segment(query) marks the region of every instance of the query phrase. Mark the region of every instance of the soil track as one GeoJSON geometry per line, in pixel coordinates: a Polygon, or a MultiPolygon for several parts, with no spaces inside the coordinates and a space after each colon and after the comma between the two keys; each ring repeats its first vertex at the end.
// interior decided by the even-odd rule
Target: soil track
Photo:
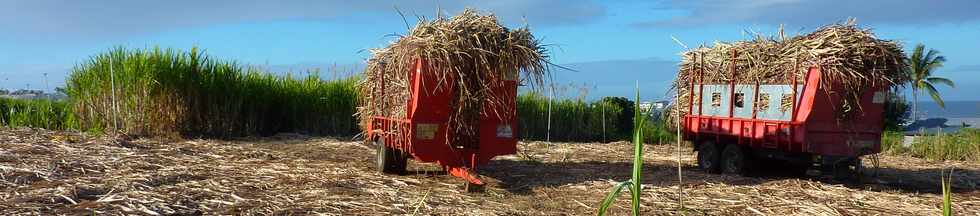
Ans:
{"type": "MultiPolygon", "coordinates": [[[[111,139],[104,137],[86,137],[80,134],[26,129],[0,129],[0,215],[102,214],[185,215],[210,214],[300,214],[353,215],[398,214],[520,215],[590,215],[615,182],[630,177],[632,148],[628,143],[584,143],[568,144],[522,143],[519,154],[497,158],[482,170],[489,184],[485,193],[471,194],[461,192],[462,181],[445,175],[434,166],[423,164],[410,164],[411,174],[395,176],[377,174],[373,169],[374,149],[358,142],[290,135],[237,141],[191,140],[184,141],[111,139]]],[[[647,215],[683,214],[740,215],[934,215],[940,214],[939,173],[943,168],[954,168],[954,209],[961,215],[980,215],[980,164],[960,162],[935,162],[900,156],[882,156],[878,177],[850,184],[777,172],[763,172],[757,178],[706,174],[696,169],[689,147],[682,149],[683,184],[677,182],[676,149],[669,145],[647,145],[643,179],[642,210],[647,215]]],[[[628,214],[629,199],[623,194],[610,212],[614,215],[628,214]]]]}

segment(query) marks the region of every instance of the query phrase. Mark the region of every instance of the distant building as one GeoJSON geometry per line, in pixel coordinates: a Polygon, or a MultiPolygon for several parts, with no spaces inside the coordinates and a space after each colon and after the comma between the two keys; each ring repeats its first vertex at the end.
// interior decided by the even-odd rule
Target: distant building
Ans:
{"type": "Polygon", "coordinates": [[[0,98],[17,99],[42,99],[61,100],[67,97],[65,94],[59,92],[55,93],[46,93],[40,90],[26,90],[20,89],[22,90],[17,90],[12,92],[5,90],[0,90],[0,98]]]}
{"type": "Polygon", "coordinates": [[[645,102],[640,102],[639,106],[641,110],[641,111],[648,112],[658,112],[665,109],[669,104],[671,102],[664,100],[659,100],[661,101],[645,102]]]}
{"type": "Polygon", "coordinates": [[[662,101],[657,101],[652,103],[652,108],[658,110],[662,110],[666,108],[669,104],[670,102],[666,100],[660,100],[662,101]]]}
{"type": "Polygon", "coordinates": [[[39,90],[30,90],[20,89],[22,90],[17,90],[9,94],[14,95],[39,95],[43,94],[43,91],[39,90]]]}
{"type": "Polygon", "coordinates": [[[646,112],[650,111],[653,107],[653,103],[651,102],[640,102],[639,107],[641,111],[646,112]]]}
{"type": "Polygon", "coordinates": [[[15,99],[34,99],[38,97],[37,95],[33,94],[7,94],[5,95],[0,95],[0,97],[4,98],[15,99]]]}

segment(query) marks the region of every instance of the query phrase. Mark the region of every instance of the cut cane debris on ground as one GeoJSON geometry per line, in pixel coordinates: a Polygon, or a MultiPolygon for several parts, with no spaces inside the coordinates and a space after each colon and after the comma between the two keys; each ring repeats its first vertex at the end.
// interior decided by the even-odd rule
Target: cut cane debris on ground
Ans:
{"type": "MultiPolygon", "coordinates": [[[[623,142],[607,143],[548,144],[541,142],[524,143],[519,145],[534,161],[515,156],[499,157],[483,169],[489,184],[485,193],[475,194],[461,192],[460,180],[446,175],[435,166],[411,164],[407,175],[380,175],[373,168],[374,148],[361,142],[283,134],[268,138],[245,139],[237,141],[193,140],[179,141],[90,137],[74,133],[24,129],[0,129],[0,211],[2,215],[33,214],[133,214],[156,215],[208,213],[231,214],[297,214],[324,213],[328,215],[370,214],[543,215],[595,215],[598,203],[615,181],[628,180],[631,167],[631,144],[623,142]]],[[[906,215],[935,215],[941,213],[940,171],[953,167],[953,210],[962,215],[980,214],[980,164],[965,162],[936,162],[906,157],[880,156],[879,178],[865,178],[865,184],[850,184],[778,173],[768,173],[758,177],[747,177],[706,174],[696,169],[693,154],[684,154],[683,208],[677,205],[676,151],[672,145],[651,145],[646,152],[641,210],[648,215],[684,214],[743,215],[856,215],[879,214],[906,215]]],[[[611,208],[610,215],[629,214],[629,199],[620,199],[611,208]]]]}

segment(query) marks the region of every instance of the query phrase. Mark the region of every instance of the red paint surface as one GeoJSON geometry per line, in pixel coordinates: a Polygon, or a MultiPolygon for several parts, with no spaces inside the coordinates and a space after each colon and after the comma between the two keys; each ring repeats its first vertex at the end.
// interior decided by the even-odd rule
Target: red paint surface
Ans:
{"type": "MultiPolygon", "coordinates": [[[[755,117],[747,118],[704,116],[693,113],[684,116],[682,126],[687,139],[713,139],[717,142],[726,141],[755,148],[774,149],[789,152],[811,153],[819,155],[838,156],[859,156],[880,152],[881,135],[883,130],[883,104],[873,104],[874,92],[888,89],[884,87],[875,87],[862,92],[859,102],[861,109],[845,119],[838,119],[838,110],[842,103],[842,96],[837,94],[833,89],[839,89],[840,83],[830,83],[831,91],[826,91],[821,84],[823,80],[820,68],[809,68],[799,102],[794,100],[792,117],[790,121],[757,119],[755,117]]],[[[693,100],[688,100],[688,106],[692,106],[693,100]]]]}
{"type": "Polygon", "coordinates": [[[368,139],[384,138],[386,145],[399,149],[409,154],[417,161],[438,163],[451,175],[459,177],[475,184],[484,184],[475,173],[477,167],[487,164],[494,156],[515,154],[518,134],[516,107],[517,81],[491,78],[496,81],[492,91],[493,96],[503,99],[504,103],[493,109],[489,104],[485,104],[479,127],[479,143],[462,148],[456,148],[447,143],[448,138],[455,135],[448,133],[447,123],[454,108],[450,106],[455,88],[452,78],[441,82],[422,60],[417,60],[411,74],[411,97],[406,99],[407,117],[403,119],[390,118],[379,116],[372,116],[372,121],[367,125],[368,139]],[[421,139],[415,135],[415,129],[418,124],[439,124],[434,139],[421,139]],[[497,138],[497,127],[502,124],[509,124],[512,128],[513,136],[509,138],[497,138]],[[510,112],[509,116],[501,114],[510,112]],[[507,111],[501,113],[494,111],[507,111]]]}

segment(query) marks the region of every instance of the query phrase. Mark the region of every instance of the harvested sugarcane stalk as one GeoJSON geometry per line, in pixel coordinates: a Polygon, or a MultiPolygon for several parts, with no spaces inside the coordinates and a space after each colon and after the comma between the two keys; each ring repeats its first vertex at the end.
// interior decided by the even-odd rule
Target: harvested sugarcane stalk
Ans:
{"type": "Polygon", "coordinates": [[[383,116],[397,118],[402,118],[406,116],[405,101],[410,95],[409,85],[410,72],[416,60],[423,59],[433,75],[424,77],[436,77],[440,84],[437,88],[453,86],[454,96],[450,103],[454,110],[449,119],[450,131],[458,137],[476,137],[476,121],[483,115],[498,115],[502,118],[507,118],[515,114],[502,109],[507,99],[495,96],[489,90],[502,83],[494,81],[520,74],[525,84],[533,86],[541,86],[549,65],[547,61],[548,55],[545,49],[526,27],[511,29],[502,26],[494,15],[481,15],[478,11],[467,9],[460,14],[451,18],[439,17],[433,20],[421,20],[406,34],[393,41],[388,47],[372,50],[374,56],[368,60],[363,80],[360,87],[363,98],[358,111],[362,128],[367,124],[365,116],[383,116]],[[484,109],[483,105],[492,106],[484,109]]]}
{"type": "MultiPolygon", "coordinates": [[[[757,35],[750,41],[724,42],[715,42],[714,46],[703,46],[686,51],[682,55],[682,60],[673,89],[680,92],[680,96],[676,104],[687,105],[689,90],[684,87],[702,71],[703,83],[708,84],[727,83],[733,79],[738,83],[753,84],[790,84],[794,79],[802,83],[809,68],[818,67],[822,69],[824,79],[821,88],[825,90],[831,89],[829,83],[841,83],[842,85],[833,90],[845,97],[841,106],[839,116],[844,118],[853,111],[861,109],[857,107],[858,93],[875,86],[901,83],[908,78],[902,71],[906,64],[901,45],[894,41],[878,39],[870,29],[859,28],[854,20],[850,20],[846,23],[824,26],[811,33],[788,38],[757,35]]],[[[680,112],[684,113],[688,111],[687,107],[681,107],[680,112]]]]}

